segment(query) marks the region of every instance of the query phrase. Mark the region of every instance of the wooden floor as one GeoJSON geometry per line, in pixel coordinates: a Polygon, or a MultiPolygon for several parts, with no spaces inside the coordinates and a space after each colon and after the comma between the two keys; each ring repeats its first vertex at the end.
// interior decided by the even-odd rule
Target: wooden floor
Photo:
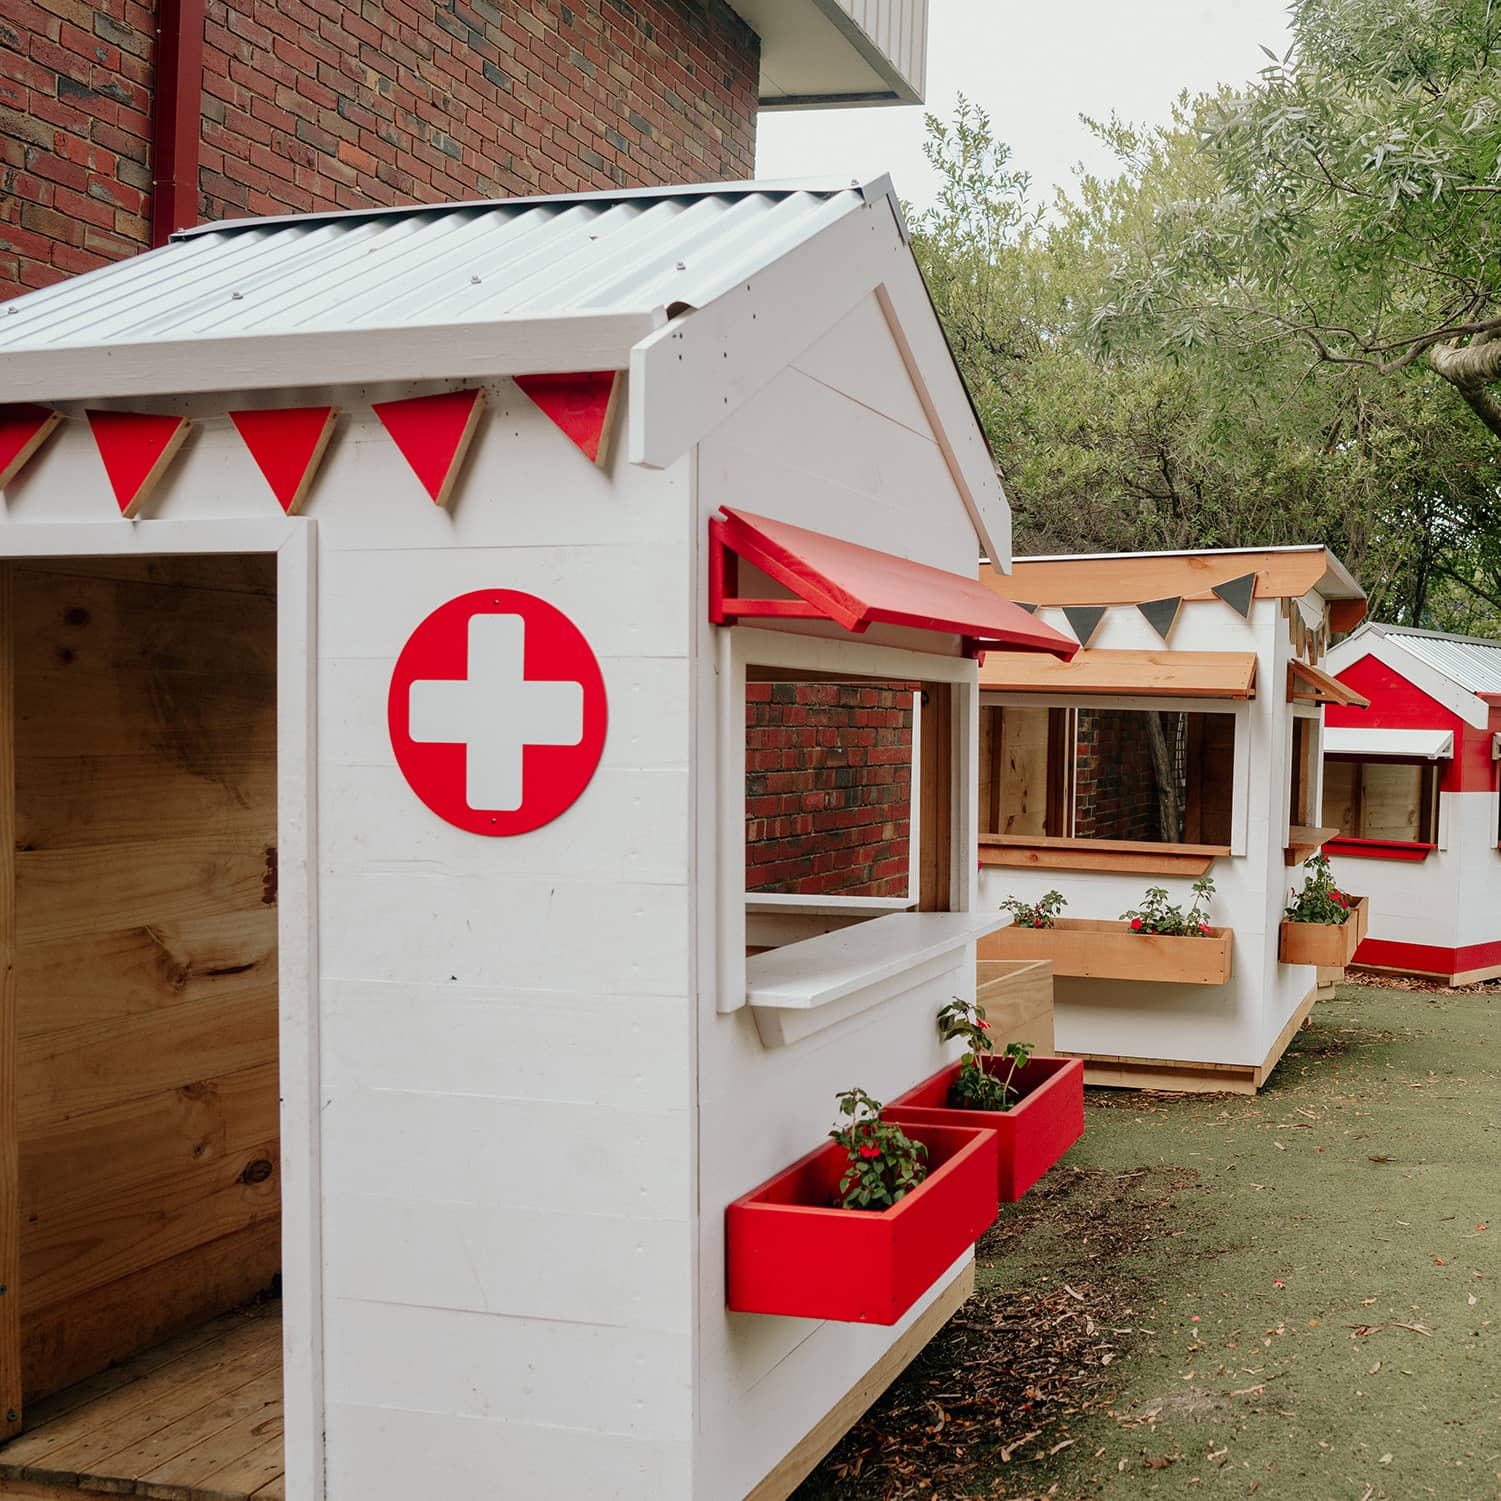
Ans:
{"type": "Polygon", "coordinates": [[[27,1408],[24,1433],[0,1448],[0,1496],[39,1501],[74,1501],[103,1493],[171,1501],[283,1501],[284,1483],[280,1304],[274,1302],[224,1316],[27,1408]]]}

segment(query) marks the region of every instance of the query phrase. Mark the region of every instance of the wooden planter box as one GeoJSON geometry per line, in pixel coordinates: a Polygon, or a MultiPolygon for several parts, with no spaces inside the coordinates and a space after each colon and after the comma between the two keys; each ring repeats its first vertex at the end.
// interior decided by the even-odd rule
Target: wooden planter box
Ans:
{"type": "Polygon", "coordinates": [[[985,1011],[998,1048],[1011,1041],[1026,1041],[1038,1054],[1050,1054],[1054,1047],[1054,1016],[1053,969],[1050,961],[1033,959],[991,959],[986,956],[986,939],[981,939],[976,970],[976,1001],[985,1011]]]}
{"type": "MultiPolygon", "coordinates": [[[[1084,1128],[1083,1099],[1084,1060],[1033,1055],[1014,1075],[1021,1097],[1004,1112],[949,1108],[948,1092],[961,1067],[957,1062],[916,1086],[886,1107],[884,1117],[910,1128],[944,1124],[994,1132],[999,1146],[997,1190],[1001,1202],[1015,1202],[1081,1137],[1084,1128]]],[[[1004,1076],[1010,1065],[1003,1057],[985,1058],[986,1072],[1004,1076]]]]}
{"type": "Polygon", "coordinates": [[[1134,933],[1124,922],[1058,918],[1053,928],[1006,927],[986,937],[980,953],[985,959],[1018,958],[1051,960],[1054,975],[1192,984],[1223,984],[1231,977],[1233,929],[1213,927],[1206,937],[1169,937],[1134,933]]]}
{"type": "Polygon", "coordinates": [[[732,1311],[884,1325],[895,1324],[984,1232],[997,1215],[997,1138],[994,1131],[915,1125],[907,1134],[927,1145],[929,1172],[922,1184],[885,1212],[831,1207],[848,1157],[843,1147],[830,1141],[730,1205],[726,1212],[727,1304],[732,1311]]]}
{"type": "Polygon", "coordinates": [[[1344,924],[1330,924],[1283,921],[1279,929],[1279,962],[1292,965],[1308,965],[1342,969],[1352,961],[1355,951],[1367,934],[1369,898],[1359,898],[1344,924]]]}

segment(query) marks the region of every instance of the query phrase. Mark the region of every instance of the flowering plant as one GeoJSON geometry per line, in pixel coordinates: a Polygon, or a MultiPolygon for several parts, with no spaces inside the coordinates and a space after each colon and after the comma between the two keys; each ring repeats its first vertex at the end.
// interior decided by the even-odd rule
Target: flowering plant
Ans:
{"type": "Polygon", "coordinates": [[[1122,913],[1122,920],[1128,923],[1132,931],[1140,934],[1185,937],[1211,936],[1211,929],[1207,921],[1210,895],[1215,891],[1213,880],[1206,874],[1193,884],[1194,899],[1186,915],[1181,907],[1169,903],[1166,888],[1154,887],[1147,889],[1142,907],[1122,913]]]}
{"type": "Polygon", "coordinates": [[[1054,928],[1057,914],[1068,902],[1062,894],[1055,890],[1048,892],[1036,903],[1027,903],[1019,899],[1009,897],[1000,903],[1000,910],[1008,912],[1012,915],[1015,926],[1033,928],[1054,928]]]}
{"type": "Polygon", "coordinates": [[[939,1011],[937,1020],[941,1037],[946,1041],[963,1039],[969,1046],[961,1061],[960,1070],[949,1090],[948,1104],[952,1108],[1003,1111],[1009,1108],[1017,1091],[1012,1083],[1016,1070],[1026,1063],[1031,1053],[1030,1045],[1020,1042],[1009,1043],[1002,1056],[1011,1063],[1004,1077],[987,1072],[983,1056],[993,1054],[994,1046],[984,1008],[956,997],[939,1011]]]}
{"type": "Polygon", "coordinates": [[[1347,921],[1356,903],[1356,899],[1336,887],[1327,856],[1317,853],[1305,863],[1306,874],[1301,891],[1290,888],[1291,900],[1284,911],[1288,921],[1340,925],[1347,921]]]}
{"type": "Polygon", "coordinates": [[[910,1139],[898,1125],[881,1120],[882,1104],[857,1087],[851,1087],[838,1095],[839,1108],[847,1120],[830,1131],[829,1136],[845,1148],[849,1160],[838,1186],[838,1207],[848,1209],[884,1210],[892,1206],[926,1178],[926,1144],[910,1139]]]}

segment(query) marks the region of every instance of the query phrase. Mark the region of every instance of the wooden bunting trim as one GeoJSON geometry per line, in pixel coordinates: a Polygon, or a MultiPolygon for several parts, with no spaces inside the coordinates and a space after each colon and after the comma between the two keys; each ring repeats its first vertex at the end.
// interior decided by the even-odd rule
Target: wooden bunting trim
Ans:
{"type": "Polygon", "coordinates": [[[133,412],[88,410],[86,415],[123,518],[134,517],[177,453],[188,434],[190,423],[185,417],[133,412]]]}
{"type": "Polygon", "coordinates": [[[340,411],[335,406],[230,411],[229,416],[287,516],[299,514],[328,446],[340,411]]]}
{"type": "Polygon", "coordinates": [[[1088,647],[1104,616],[1106,607],[1095,605],[1071,605],[1063,607],[1063,612],[1070,627],[1074,632],[1081,647],[1088,647]]]}
{"type": "Polygon", "coordinates": [[[373,404],[372,408],[437,506],[446,507],[484,406],[485,391],[482,387],[373,404]]]}
{"type": "Polygon", "coordinates": [[[1174,596],[1142,602],[1136,607],[1163,641],[1167,642],[1182,607],[1182,597],[1174,596]]]}
{"type": "Polygon", "coordinates": [[[1248,619],[1253,604],[1255,586],[1258,575],[1254,572],[1250,572],[1212,586],[1212,592],[1244,618],[1248,619]]]}
{"type": "Polygon", "coordinates": [[[552,422],[597,466],[604,467],[615,418],[622,373],[614,371],[593,371],[558,374],[522,375],[513,377],[515,383],[552,422]]]}
{"type": "Polygon", "coordinates": [[[5,488],[53,433],[62,420],[62,413],[45,407],[29,404],[0,405],[0,491],[5,488]]]}

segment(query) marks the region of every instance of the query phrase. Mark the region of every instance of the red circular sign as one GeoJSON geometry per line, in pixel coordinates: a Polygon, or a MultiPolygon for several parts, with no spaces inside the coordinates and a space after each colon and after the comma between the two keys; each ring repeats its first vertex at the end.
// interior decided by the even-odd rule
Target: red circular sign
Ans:
{"type": "Polygon", "coordinates": [[[574,803],[591,780],[602,753],[608,720],[602,672],[588,642],[569,618],[537,596],[510,590],[481,590],[454,598],[433,611],[413,632],[396,661],[388,696],[389,733],[399,768],[420,800],[443,820],[472,833],[495,836],[525,833],[552,821],[574,803]]]}

